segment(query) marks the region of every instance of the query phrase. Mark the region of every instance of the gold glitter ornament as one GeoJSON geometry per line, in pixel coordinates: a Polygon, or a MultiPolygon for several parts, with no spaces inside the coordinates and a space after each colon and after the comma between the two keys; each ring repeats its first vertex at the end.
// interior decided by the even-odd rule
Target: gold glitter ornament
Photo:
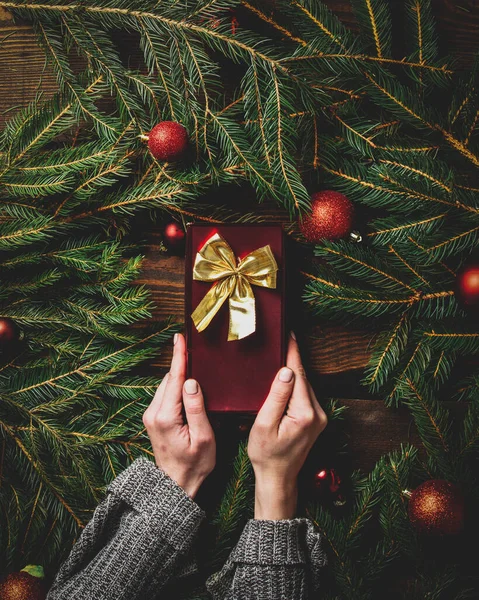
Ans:
{"type": "Polygon", "coordinates": [[[423,483],[411,493],[408,508],[409,519],[411,523],[419,532],[434,535],[456,535],[462,530],[464,522],[464,499],[459,487],[445,480],[430,480],[423,483]]]}
{"type": "Polygon", "coordinates": [[[46,600],[47,591],[43,581],[44,574],[42,566],[37,565],[28,565],[19,572],[9,574],[0,584],[0,600],[46,600]]]}

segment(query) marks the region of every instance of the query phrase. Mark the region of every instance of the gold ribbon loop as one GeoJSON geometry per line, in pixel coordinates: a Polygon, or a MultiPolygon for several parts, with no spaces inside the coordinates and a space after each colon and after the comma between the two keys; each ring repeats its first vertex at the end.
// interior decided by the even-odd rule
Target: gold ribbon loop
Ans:
{"type": "Polygon", "coordinates": [[[269,245],[259,248],[237,262],[234,254],[228,243],[216,232],[212,237],[207,240],[196,256],[193,272],[193,279],[198,281],[215,282],[198,305],[191,316],[196,328],[200,332],[207,328],[216,314],[227,299],[229,300],[229,326],[228,341],[238,340],[248,336],[255,331],[256,325],[255,299],[251,284],[269,288],[276,288],[276,278],[278,267],[276,261],[269,245]]]}

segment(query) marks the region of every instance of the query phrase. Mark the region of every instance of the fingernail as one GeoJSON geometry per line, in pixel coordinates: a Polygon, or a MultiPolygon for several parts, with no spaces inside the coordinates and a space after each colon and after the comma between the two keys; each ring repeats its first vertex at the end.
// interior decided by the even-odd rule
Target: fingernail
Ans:
{"type": "Polygon", "coordinates": [[[292,332],[291,330],[290,335],[292,338],[292,339],[296,341],[296,336],[293,330],[292,332]]]}
{"type": "Polygon", "coordinates": [[[196,380],[192,379],[188,379],[184,384],[184,388],[187,394],[191,394],[192,395],[198,393],[198,384],[196,380]]]}
{"type": "Polygon", "coordinates": [[[293,372],[290,368],[286,367],[285,367],[280,371],[279,375],[279,379],[281,382],[290,383],[293,377],[293,372]]]}
{"type": "Polygon", "coordinates": [[[174,335],[173,342],[174,346],[177,342],[178,340],[178,334],[176,333],[174,335]]]}

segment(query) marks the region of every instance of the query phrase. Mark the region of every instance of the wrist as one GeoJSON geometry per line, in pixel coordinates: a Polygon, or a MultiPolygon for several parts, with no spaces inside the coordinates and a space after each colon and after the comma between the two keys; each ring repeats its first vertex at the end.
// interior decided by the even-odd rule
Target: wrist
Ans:
{"type": "Polygon", "coordinates": [[[282,520],[295,518],[297,504],[297,485],[296,480],[264,479],[256,478],[255,493],[255,503],[254,518],[260,520],[282,520]]]}
{"type": "Polygon", "coordinates": [[[192,499],[194,499],[200,487],[204,480],[204,478],[194,475],[190,473],[179,472],[173,469],[164,468],[158,463],[158,467],[162,468],[163,471],[192,499]]]}
{"type": "Polygon", "coordinates": [[[185,492],[191,499],[194,499],[202,483],[202,481],[183,481],[185,482],[177,481],[178,484],[185,492]]]}

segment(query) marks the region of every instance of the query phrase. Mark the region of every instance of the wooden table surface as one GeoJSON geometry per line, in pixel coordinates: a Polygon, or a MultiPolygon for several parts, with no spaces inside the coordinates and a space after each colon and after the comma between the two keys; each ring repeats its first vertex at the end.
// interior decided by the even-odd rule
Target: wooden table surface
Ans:
{"type": "MultiPolygon", "coordinates": [[[[373,336],[370,332],[352,328],[339,327],[322,322],[310,329],[309,325],[298,332],[310,375],[319,398],[323,396],[341,398],[340,404],[348,407],[343,424],[331,426],[323,445],[331,443],[337,447],[333,452],[342,453],[336,440],[339,429],[348,443],[348,460],[351,467],[369,470],[381,455],[399,447],[401,443],[418,441],[409,413],[405,410],[386,408],[382,400],[369,395],[367,389],[360,386],[361,370],[367,363],[373,336]]],[[[57,90],[55,77],[45,65],[43,52],[37,44],[31,27],[24,23],[14,23],[8,13],[0,8],[0,128],[9,117],[40,94],[46,99],[57,90]]],[[[151,227],[144,271],[140,281],[151,289],[155,305],[154,319],[159,320],[171,315],[183,320],[183,292],[184,262],[182,258],[166,255],[160,248],[161,235],[151,227]]],[[[458,68],[468,70],[479,47],[479,0],[432,0],[434,13],[437,19],[443,54],[455,55],[458,68]]],[[[355,24],[349,2],[327,0],[327,3],[344,22],[354,28],[355,24]]],[[[158,377],[163,372],[169,360],[169,352],[165,354],[158,366],[158,377]]],[[[278,220],[278,213],[272,209],[270,219],[278,220]]],[[[389,3],[394,11],[399,3],[393,0],[389,3]]]]}

